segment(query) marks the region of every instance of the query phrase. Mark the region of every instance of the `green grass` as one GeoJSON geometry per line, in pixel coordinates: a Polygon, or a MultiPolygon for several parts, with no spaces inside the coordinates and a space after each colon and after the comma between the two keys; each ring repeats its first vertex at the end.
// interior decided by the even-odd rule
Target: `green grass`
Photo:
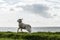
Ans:
{"type": "Polygon", "coordinates": [[[60,40],[60,32],[54,32],[56,33],[48,32],[35,32],[30,34],[25,32],[18,32],[20,33],[12,32],[0,32],[0,40],[60,40]]]}

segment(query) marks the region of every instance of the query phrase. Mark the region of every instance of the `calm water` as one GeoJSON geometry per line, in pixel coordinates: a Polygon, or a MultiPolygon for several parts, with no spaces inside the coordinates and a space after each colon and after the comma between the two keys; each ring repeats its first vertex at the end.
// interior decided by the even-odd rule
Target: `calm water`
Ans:
{"type": "MultiPolygon", "coordinates": [[[[60,32],[60,27],[32,27],[32,32],[60,32]]],[[[17,31],[17,27],[0,27],[0,31],[9,31],[16,32],[17,31]]],[[[24,30],[22,31],[26,32],[28,31],[24,30]]]]}

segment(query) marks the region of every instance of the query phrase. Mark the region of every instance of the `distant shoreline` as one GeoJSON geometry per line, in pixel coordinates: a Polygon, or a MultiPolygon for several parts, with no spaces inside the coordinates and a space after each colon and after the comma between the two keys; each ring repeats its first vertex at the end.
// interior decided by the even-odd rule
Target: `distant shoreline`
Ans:
{"type": "MultiPolygon", "coordinates": [[[[31,31],[32,29],[32,32],[60,32],[60,27],[32,27],[31,31]]],[[[11,31],[12,32],[16,32],[18,27],[0,27],[0,31],[3,32],[11,31]]],[[[26,32],[28,31],[24,30],[22,31],[26,32]]]]}

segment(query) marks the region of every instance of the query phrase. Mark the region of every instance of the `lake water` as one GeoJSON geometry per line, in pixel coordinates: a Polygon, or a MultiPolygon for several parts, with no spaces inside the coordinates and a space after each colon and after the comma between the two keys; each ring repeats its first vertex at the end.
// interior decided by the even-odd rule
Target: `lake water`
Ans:
{"type": "MultiPolygon", "coordinates": [[[[32,32],[60,32],[60,27],[32,27],[31,31],[32,29],[32,32]]],[[[17,31],[17,27],[0,27],[0,32],[4,32],[8,31],[15,32],[17,31]]],[[[28,31],[24,30],[22,31],[26,32],[28,31]]]]}

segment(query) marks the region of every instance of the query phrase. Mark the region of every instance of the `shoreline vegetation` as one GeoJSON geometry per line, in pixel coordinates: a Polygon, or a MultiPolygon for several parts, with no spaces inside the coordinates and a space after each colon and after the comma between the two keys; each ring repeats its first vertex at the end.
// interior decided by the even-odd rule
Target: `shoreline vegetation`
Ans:
{"type": "Polygon", "coordinates": [[[6,32],[0,32],[0,40],[60,40],[60,32],[34,32],[30,34],[26,32],[17,32],[19,33],[13,32],[8,32],[10,31],[6,32]]]}

